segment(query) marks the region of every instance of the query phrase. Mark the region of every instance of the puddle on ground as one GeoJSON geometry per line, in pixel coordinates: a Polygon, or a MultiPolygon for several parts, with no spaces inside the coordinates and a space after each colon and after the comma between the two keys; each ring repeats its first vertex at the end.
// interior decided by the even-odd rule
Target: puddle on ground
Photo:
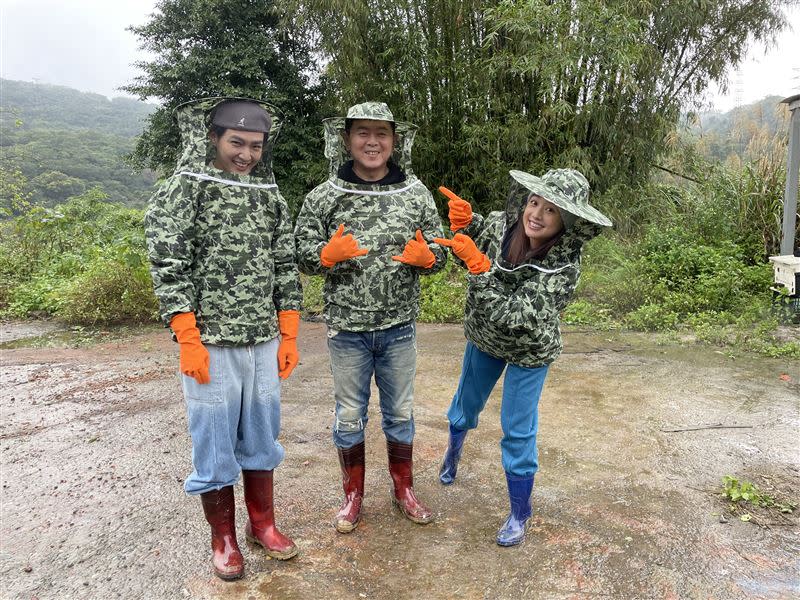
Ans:
{"type": "Polygon", "coordinates": [[[150,328],[154,329],[158,326],[116,326],[108,328],[76,327],[65,329],[57,324],[49,323],[45,326],[24,327],[18,330],[16,325],[5,324],[3,328],[6,335],[0,336],[0,350],[8,350],[24,348],[86,348],[97,344],[116,341],[133,337],[141,334],[150,328]]]}

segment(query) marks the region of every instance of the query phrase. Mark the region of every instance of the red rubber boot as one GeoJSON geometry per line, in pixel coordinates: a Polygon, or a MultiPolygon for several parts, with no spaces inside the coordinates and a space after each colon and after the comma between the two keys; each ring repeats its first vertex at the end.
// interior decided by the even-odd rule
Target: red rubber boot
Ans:
{"type": "Polygon", "coordinates": [[[234,495],[232,485],[221,489],[201,494],[201,500],[206,519],[211,528],[212,564],[214,573],[223,580],[233,580],[241,578],[244,573],[244,560],[237,543],[235,529],[235,510],[234,495]]]}
{"type": "Polygon", "coordinates": [[[293,541],[281,533],[275,525],[274,518],[273,495],[273,470],[265,471],[243,470],[244,494],[249,516],[249,520],[246,527],[246,537],[248,541],[262,546],[270,557],[281,560],[287,560],[295,556],[299,550],[293,541]]]}
{"type": "Polygon", "coordinates": [[[348,533],[354,530],[359,522],[364,491],[365,459],[365,450],[364,441],[352,447],[345,449],[337,448],[343,479],[343,487],[345,498],[336,516],[334,524],[337,531],[341,533],[348,533]]]}
{"type": "Polygon", "coordinates": [[[412,444],[404,444],[387,440],[387,448],[390,472],[394,485],[393,504],[398,507],[405,516],[412,521],[419,524],[426,524],[432,521],[432,512],[418,500],[413,489],[413,464],[412,460],[413,448],[412,444]]]}

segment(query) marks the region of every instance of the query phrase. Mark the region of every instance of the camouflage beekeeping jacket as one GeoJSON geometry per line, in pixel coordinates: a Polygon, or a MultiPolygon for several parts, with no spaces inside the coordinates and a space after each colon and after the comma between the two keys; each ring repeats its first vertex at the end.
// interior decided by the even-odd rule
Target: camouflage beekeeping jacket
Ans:
{"type": "Polygon", "coordinates": [[[552,363],[560,354],[563,347],[559,325],[559,314],[571,299],[580,275],[581,250],[585,242],[599,234],[603,228],[580,217],[543,259],[531,259],[519,265],[512,265],[501,257],[501,249],[505,239],[519,219],[530,192],[513,179],[506,210],[494,212],[485,217],[475,213],[469,226],[460,232],[472,237],[479,249],[491,259],[491,267],[488,272],[469,276],[464,323],[466,337],[484,352],[513,364],[525,367],[536,367],[552,363]]]}
{"type": "Polygon", "coordinates": [[[306,197],[297,220],[295,230],[298,264],[303,273],[324,275],[323,301],[326,324],[332,329],[358,332],[383,329],[414,320],[419,313],[419,277],[421,273],[433,273],[445,266],[446,254],[440,246],[431,242],[432,238],[442,236],[441,222],[431,192],[412,174],[410,157],[416,126],[400,122],[396,123],[397,139],[392,159],[405,173],[406,181],[389,185],[360,185],[347,182],[337,177],[338,168],[350,159],[343,142],[344,118],[325,119],[325,154],[330,160],[329,179],[311,191],[306,197]],[[370,250],[367,255],[338,263],[331,268],[322,267],[319,254],[341,224],[345,224],[344,234],[352,233],[360,246],[370,250]],[[392,255],[401,255],[407,242],[414,238],[417,228],[421,231],[435,257],[435,264],[428,270],[392,260],[392,255]]]}
{"type": "Polygon", "coordinates": [[[177,111],[183,150],[174,174],[163,182],[151,199],[145,218],[146,237],[155,292],[159,299],[161,315],[166,325],[176,313],[195,311],[203,343],[234,346],[256,344],[278,336],[277,310],[300,310],[302,297],[295,257],[291,218],[286,202],[279,192],[271,168],[272,148],[279,129],[279,121],[272,107],[261,102],[274,119],[260,161],[248,176],[230,173],[214,168],[215,149],[208,139],[209,111],[224,98],[212,98],[181,105],[177,111]]]}

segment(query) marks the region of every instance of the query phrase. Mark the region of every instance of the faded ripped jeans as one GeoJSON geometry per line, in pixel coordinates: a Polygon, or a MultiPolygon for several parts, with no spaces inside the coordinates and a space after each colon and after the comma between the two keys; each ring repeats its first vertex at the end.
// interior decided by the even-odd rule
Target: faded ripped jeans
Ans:
{"type": "Polygon", "coordinates": [[[414,437],[413,405],[413,389],[416,370],[416,332],[414,323],[408,323],[381,330],[366,332],[352,332],[329,329],[327,334],[331,365],[334,382],[335,416],[333,431],[333,442],[339,448],[347,449],[364,441],[364,428],[367,424],[371,382],[373,375],[378,388],[383,431],[388,440],[411,445],[414,437]]]}
{"type": "Polygon", "coordinates": [[[192,377],[181,374],[192,443],[192,461],[194,470],[184,483],[184,490],[192,496],[236,484],[242,470],[272,470],[283,461],[285,450],[277,440],[280,429],[280,380],[278,376],[277,352],[280,341],[276,338],[265,343],[249,346],[228,347],[207,345],[210,358],[210,384],[200,384],[192,377]]]}

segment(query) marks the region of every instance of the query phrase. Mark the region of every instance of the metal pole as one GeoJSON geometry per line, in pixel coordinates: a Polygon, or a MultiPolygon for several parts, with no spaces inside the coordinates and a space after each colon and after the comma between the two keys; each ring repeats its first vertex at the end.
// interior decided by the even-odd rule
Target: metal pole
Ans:
{"type": "Polygon", "coordinates": [[[783,222],[780,253],[784,255],[794,255],[794,249],[796,222],[798,190],[798,180],[800,176],[800,95],[785,99],[782,103],[787,103],[791,112],[788,155],[787,160],[787,174],[783,210],[783,222]]]}

